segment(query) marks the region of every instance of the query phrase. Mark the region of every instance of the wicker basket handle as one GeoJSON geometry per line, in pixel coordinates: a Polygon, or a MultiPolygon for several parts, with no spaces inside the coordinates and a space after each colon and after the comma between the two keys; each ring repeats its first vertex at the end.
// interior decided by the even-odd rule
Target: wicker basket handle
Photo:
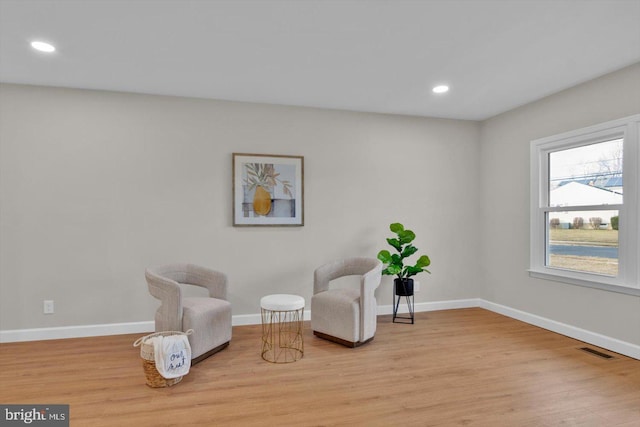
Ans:
{"type": "MultiPolygon", "coordinates": [[[[141,345],[146,339],[165,334],[168,331],[164,331],[162,332],[158,332],[147,335],[139,338],[133,343],[133,347],[137,347],[141,345]]],[[[189,329],[185,332],[177,331],[169,331],[175,334],[183,334],[189,336],[193,334],[195,330],[191,329],[189,329]]]]}

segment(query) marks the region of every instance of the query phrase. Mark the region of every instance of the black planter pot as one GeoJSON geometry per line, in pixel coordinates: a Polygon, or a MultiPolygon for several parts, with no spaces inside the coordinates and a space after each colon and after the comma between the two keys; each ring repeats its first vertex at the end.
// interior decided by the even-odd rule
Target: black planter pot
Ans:
{"type": "Polygon", "coordinates": [[[407,278],[403,278],[401,279],[397,278],[394,279],[395,289],[395,295],[400,296],[413,296],[414,292],[414,283],[413,279],[407,278]]]}

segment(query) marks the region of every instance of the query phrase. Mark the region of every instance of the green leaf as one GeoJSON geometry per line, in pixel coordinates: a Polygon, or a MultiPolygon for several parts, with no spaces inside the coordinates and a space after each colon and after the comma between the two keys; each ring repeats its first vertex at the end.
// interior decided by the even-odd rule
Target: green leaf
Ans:
{"type": "Polygon", "coordinates": [[[395,254],[391,255],[391,263],[394,264],[402,266],[403,265],[402,258],[399,254],[395,254]]]}
{"type": "Polygon", "coordinates": [[[378,253],[377,257],[379,260],[385,264],[387,264],[391,263],[391,255],[389,251],[387,250],[382,250],[378,253]]]}
{"type": "Polygon", "coordinates": [[[398,232],[404,231],[404,226],[400,223],[392,223],[390,226],[390,230],[395,233],[400,233],[398,232]]]}
{"type": "Polygon", "coordinates": [[[418,249],[412,245],[408,245],[410,246],[405,247],[401,254],[403,258],[409,257],[418,251],[418,249]]]}
{"type": "Polygon", "coordinates": [[[387,238],[387,242],[397,250],[400,251],[402,250],[402,246],[399,240],[394,238],[387,238]]]}
{"type": "Polygon", "coordinates": [[[386,268],[387,274],[390,275],[395,275],[401,272],[402,268],[396,265],[390,265],[390,266],[386,268]]]}
{"type": "Polygon", "coordinates": [[[414,266],[410,266],[406,268],[407,276],[408,277],[415,275],[423,271],[424,270],[420,267],[414,266]]]}
{"type": "Polygon", "coordinates": [[[428,256],[424,255],[417,260],[416,267],[420,267],[420,268],[429,266],[430,264],[430,260],[428,256]]]}
{"type": "Polygon", "coordinates": [[[398,233],[400,244],[405,244],[409,243],[414,240],[416,236],[413,231],[409,230],[404,230],[398,233]]]}

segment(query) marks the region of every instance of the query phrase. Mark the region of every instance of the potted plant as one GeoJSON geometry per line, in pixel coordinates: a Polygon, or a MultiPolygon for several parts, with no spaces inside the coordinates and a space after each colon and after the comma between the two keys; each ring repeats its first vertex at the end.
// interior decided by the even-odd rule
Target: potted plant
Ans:
{"type": "Polygon", "coordinates": [[[404,265],[405,259],[415,254],[419,250],[410,243],[416,238],[414,231],[405,229],[402,223],[392,223],[389,228],[397,237],[385,239],[395,249],[397,253],[392,254],[387,250],[381,250],[376,257],[386,265],[381,274],[388,275],[395,275],[394,284],[396,296],[412,296],[414,289],[412,276],[422,272],[430,273],[425,267],[430,266],[430,260],[428,256],[424,255],[420,256],[414,265],[404,265]]]}

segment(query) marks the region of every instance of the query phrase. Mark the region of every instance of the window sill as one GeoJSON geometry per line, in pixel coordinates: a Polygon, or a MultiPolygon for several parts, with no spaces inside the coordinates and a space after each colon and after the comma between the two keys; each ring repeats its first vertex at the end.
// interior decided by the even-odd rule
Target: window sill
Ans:
{"type": "Polygon", "coordinates": [[[602,281],[598,281],[596,275],[592,281],[584,279],[562,274],[562,271],[554,272],[547,270],[544,271],[529,269],[529,276],[535,278],[570,284],[573,285],[598,289],[606,291],[620,293],[635,296],[640,296],[640,288],[634,287],[630,287],[606,283],[602,281]]]}

